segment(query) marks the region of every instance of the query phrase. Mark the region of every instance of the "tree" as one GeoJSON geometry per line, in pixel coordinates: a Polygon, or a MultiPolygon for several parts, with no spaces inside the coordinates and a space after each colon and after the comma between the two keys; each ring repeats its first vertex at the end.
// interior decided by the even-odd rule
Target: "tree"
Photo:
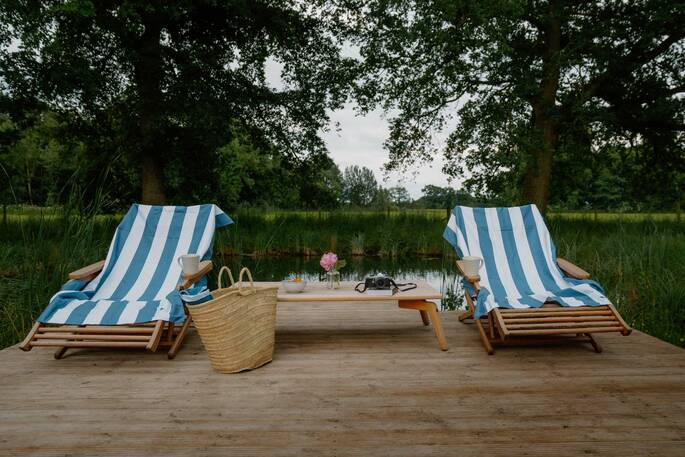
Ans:
{"type": "Polygon", "coordinates": [[[364,76],[356,95],[364,112],[380,106],[394,115],[386,145],[391,157],[387,169],[411,167],[419,160],[430,160],[438,151],[431,135],[455,125],[444,145],[445,172],[454,177],[467,177],[465,184],[471,190],[493,194],[505,192],[515,184],[521,200],[534,202],[544,211],[551,193],[554,164],[561,150],[575,151],[576,160],[583,160],[604,143],[624,141],[628,135],[654,152],[644,162],[643,167],[661,167],[660,156],[667,157],[664,178],[676,180],[670,169],[685,166],[683,158],[683,115],[684,107],[683,45],[685,10],[680,3],[663,0],[580,2],[568,0],[526,1],[463,1],[348,0],[345,4],[351,13],[340,24],[351,41],[359,46],[364,76]]]}
{"type": "Polygon", "coordinates": [[[302,193],[302,202],[306,207],[318,209],[334,209],[340,206],[343,190],[343,179],[341,171],[335,162],[327,156],[324,158],[322,157],[319,163],[308,163],[309,179],[304,181],[305,187],[302,193]]]}
{"type": "Polygon", "coordinates": [[[25,1],[9,0],[0,3],[0,89],[11,97],[29,96],[47,103],[54,111],[69,112],[85,123],[102,128],[129,159],[139,164],[142,178],[142,201],[156,204],[165,200],[168,167],[183,165],[200,177],[218,161],[213,151],[230,141],[230,125],[236,123],[258,141],[279,147],[288,158],[326,153],[318,132],[327,127],[327,110],[341,105],[349,61],[342,57],[323,20],[305,4],[293,1],[281,2],[238,0],[227,2],[201,1],[121,0],[87,1],[67,0],[25,1]],[[282,65],[283,88],[277,89],[267,84],[264,71],[267,59],[282,65]]]}
{"type": "Polygon", "coordinates": [[[397,206],[405,206],[409,204],[412,200],[410,195],[408,191],[405,187],[401,186],[395,186],[388,189],[390,201],[397,206]]]}
{"type": "MultiPolygon", "coordinates": [[[[417,201],[418,204],[426,208],[440,209],[453,208],[457,203],[457,194],[456,190],[448,187],[443,187],[432,185],[427,185],[422,188],[422,196],[417,201]]],[[[464,204],[464,202],[458,202],[464,204]]]]}
{"type": "Polygon", "coordinates": [[[373,200],[370,204],[375,208],[389,210],[393,203],[391,195],[390,190],[381,186],[379,186],[376,190],[373,200]]]}
{"type": "Polygon", "coordinates": [[[353,165],[345,168],[343,176],[343,201],[352,206],[365,207],[370,205],[374,200],[378,191],[378,185],[373,173],[369,168],[353,165]]]}
{"type": "MultiPolygon", "coordinates": [[[[481,206],[486,202],[480,199],[475,198],[467,192],[462,190],[458,190],[448,187],[443,187],[432,185],[427,185],[422,188],[422,196],[414,202],[418,207],[437,209],[452,209],[455,205],[474,206],[481,206]]],[[[488,202],[486,203],[507,204],[507,202],[496,201],[488,202]]]]}

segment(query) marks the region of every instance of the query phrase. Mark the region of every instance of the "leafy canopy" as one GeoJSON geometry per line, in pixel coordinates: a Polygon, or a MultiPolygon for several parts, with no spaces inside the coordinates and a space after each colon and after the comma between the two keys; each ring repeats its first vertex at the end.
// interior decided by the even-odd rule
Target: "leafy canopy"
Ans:
{"type": "Polygon", "coordinates": [[[137,162],[151,157],[152,168],[142,178],[162,181],[161,174],[184,165],[192,170],[188,179],[194,182],[220,161],[215,149],[229,142],[235,129],[249,134],[259,147],[274,148],[293,161],[326,153],[319,132],[328,126],[327,110],[340,106],[352,61],[341,57],[340,50],[327,25],[310,6],[300,1],[238,0],[227,1],[69,0],[20,1],[8,0],[0,3],[0,90],[13,99],[35,98],[56,112],[71,112],[79,121],[96,129],[94,143],[108,141],[108,155],[125,155],[137,162]],[[279,87],[270,86],[266,78],[266,66],[281,74],[279,87]]]}
{"type": "MultiPolygon", "coordinates": [[[[519,198],[527,173],[539,170],[546,155],[556,160],[563,152],[566,162],[586,162],[590,156],[630,145],[640,147],[639,167],[672,183],[683,169],[684,71],[685,8],[682,3],[665,0],[608,1],[452,0],[346,0],[340,26],[362,55],[364,75],[355,94],[363,112],[381,107],[391,114],[391,131],[385,145],[390,154],[387,170],[407,169],[442,152],[445,158],[444,171],[478,193],[519,198]],[[436,141],[435,134],[447,135],[446,142],[436,141]]],[[[555,198],[568,189],[555,185],[551,188],[555,198]]],[[[537,182],[550,183],[550,174],[537,182]]]]}

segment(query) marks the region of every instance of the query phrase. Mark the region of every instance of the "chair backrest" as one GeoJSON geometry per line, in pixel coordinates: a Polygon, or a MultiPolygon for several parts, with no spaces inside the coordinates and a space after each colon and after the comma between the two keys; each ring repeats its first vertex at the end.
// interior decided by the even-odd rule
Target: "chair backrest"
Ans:
{"type": "Polygon", "coordinates": [[[496,296],[522,297],[560,289],[569,286],[556,263],[556,249],[542,216],[537,207],[533,204],[518,207],[502,208],[475,208],[460,206],[454,208],[443,236],[455,249],[460,257],[475,256],[483,258],[484,265],[480,272],[481,285],[487,288],[496,296]]]}
{"type": "Polygon", "coordinates": [[[122,300],[159,300],[173,292],[181,277],[181,267],[177,261],[178,257],[185,254],[198,254],[203,259],[210,259],[215,229],[229,224],[233,222],[223,211],[213,204],[198,205],[189,207],[175,206],[156,206],[133,204],[118,227],[111,243],[102,272],[86,286],[85,291],[94,291],[93,300],[103,299],[122,300]]]}

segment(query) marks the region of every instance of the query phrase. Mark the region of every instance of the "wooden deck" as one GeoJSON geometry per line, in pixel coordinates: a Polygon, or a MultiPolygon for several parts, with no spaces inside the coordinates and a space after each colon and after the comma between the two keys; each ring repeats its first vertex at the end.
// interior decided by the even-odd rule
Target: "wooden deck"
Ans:
{"type": "Polygon", "coordinates": [[[212,371],[195,334],[191,334],[176,360],[168,361],[165,353],[74,351],[61,361],[53,360],[51,351],[36,349],[26,354],[13,347],[0,352],[0,455],[64,455],[195,456],[202,455],[329,456],[485,456],[492,455],[565,456],[570,455],[685,456],[685,351],[635,331],[632,336],[598,335],[605,353],[595,354],[589,346],[500,349],[495,356],[486,356],[474,327],[458,323],[455,313],[441,314],[450,348],[446,353],[437,348],[432,329],[423,326],[417,312],[401,310],[391,303],[365,304],[339,302],[335,303],[285,304],[279,307],[275,361],[256,371],[224,376],[212,371]]]}

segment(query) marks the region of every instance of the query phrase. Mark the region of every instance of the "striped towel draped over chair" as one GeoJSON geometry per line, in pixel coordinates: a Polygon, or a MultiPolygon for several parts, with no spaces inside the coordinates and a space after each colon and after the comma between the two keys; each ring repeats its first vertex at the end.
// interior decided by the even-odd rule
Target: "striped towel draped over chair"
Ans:
{"type": "Polygon", "coordinates": [[[204,261],[211,257],[215,229],[234,223],[218,206],[210,204],[186,207],[176,206],[153,206],[136,204],[132,206],[118,227],[112,241],[102,271],[91,281],[69,281],[52,299],[37,321],[49,324],[96,325],[113,325],[142,323],[160,320],[177,323],[185,319],[181,294],[175,287],[180,283],[182,271],[177,259],[183,254],[198,254],[204,261]]]}
{"type": "MultiPolygon", "coordinates": [[[[459,206],[454,208],[443,236],[455,249],[459,257],[474,256],[483,258],[484,264],[480,271],[480,291],[477,296],[475,318],[480,318],[496,307],[505,308],[537,308],[548,302],[555,302],[562,306],[597,306],[610,304],[602,288],[595,281],[566,278],[557,265],[556,249],[541,214],[535,205],[507,208],[474,208],[459,206]]],[[[470,296],[476,295],[470,284],[464,282],[470,296]]]]}

